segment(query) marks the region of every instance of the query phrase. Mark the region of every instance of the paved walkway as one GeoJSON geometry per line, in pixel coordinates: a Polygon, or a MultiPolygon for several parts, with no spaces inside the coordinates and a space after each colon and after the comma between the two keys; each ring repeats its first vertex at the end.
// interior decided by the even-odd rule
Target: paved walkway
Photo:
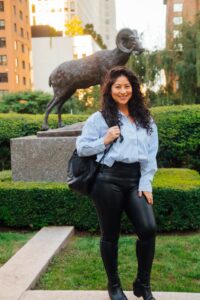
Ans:
{"type": "MultiPolygon", "coordinates": [[[[29,290],[34,287],[37,281],[41,275],[46,269],[53,256],[59,252],[61,248],[65,247],[66,244],[74,233],[74,227],[61,226],[59,227],[45,227],[38,232],[32,239],[27,242],[25,246],[20,249],[11,259],[0,268],[0,300],[109,300],[107,291],[45,291],[29,290]]],[[[156,300],[200,300],[200,293],[193,294],[189,293],[172,293],[154,292],[156,300]]],[[[132,292],[125,292],[129,300],[142,299],[134,297],[132,292]]]]}
{"type": "MultiPolygon", "coordinates": [[[[108,293],[105,291],[29,291],[23,294],[20,300],[109,300],[108,293]]],[[[156,300],[200,300],[200,294],[182,293],[172,293],[154,292],[154,297],[155,295],[156,300]]],[[[128,298],[128,300],[142,300],[142,298],[138,298],[134,296],[132,292],[125,292],[125,293],[128,298]]]]}

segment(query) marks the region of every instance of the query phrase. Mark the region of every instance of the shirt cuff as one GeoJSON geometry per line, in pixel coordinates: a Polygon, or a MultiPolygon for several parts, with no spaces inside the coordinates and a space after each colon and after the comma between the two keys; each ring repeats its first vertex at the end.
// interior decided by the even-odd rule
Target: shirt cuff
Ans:
{"type": "Polygon", "coordinates": [[[106,148],[105,144],[104,143],[104,137],[100,138],[92,143],[92,147],[96,148],[98,151],[99,152],[103,152],[106,148]]]}
{"type": "Polygon", "coordinates": [[[149,180],[145,180],[142,178],[140,178],[139,184],[138,191],[141,191],[152,192],[152,185],[150,181],[149,180]]]}

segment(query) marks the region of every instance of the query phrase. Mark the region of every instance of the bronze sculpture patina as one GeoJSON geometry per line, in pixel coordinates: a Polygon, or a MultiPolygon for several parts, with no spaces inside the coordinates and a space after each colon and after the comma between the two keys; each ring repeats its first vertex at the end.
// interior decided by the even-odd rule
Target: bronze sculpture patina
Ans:
{"type": "Polygon", "coordinates": [[[74,94],[77,89],[82,89],[90,87],[101,83],[106,72],[111,68],[115,66],[121,65],[125,65],[130,57],[131,53],[140,54],[143,50],[136,30],[126,28],[119,31],[116,38],[116,43],[117,47],[112,50],[104,50],[98,51],[92,55],[76,60],[65,62],[61,64],[50,74],[49,81],[49,85],[53,87],[54,95],[52,100],[48,103],[44,121],[42,128],[44,130],[48,130],[48,117],[51,111],[55,107],[57,107],[58,117],[58,126],[61,127],[63,126],[61,116],[62,107],[65,102],[74,94]]]}

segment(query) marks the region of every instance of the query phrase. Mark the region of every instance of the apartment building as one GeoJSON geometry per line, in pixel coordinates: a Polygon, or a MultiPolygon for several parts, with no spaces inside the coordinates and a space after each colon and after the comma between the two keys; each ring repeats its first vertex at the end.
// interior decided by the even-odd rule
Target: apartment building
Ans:
{"type": "Polygon", "coordinates": [[[179,35],[179,27],[183,22],[184,21],[190,22],[192,23],[195,19],[196,16],[199,11],[200,13],[200,0],[164,0],[164,5],[165,3],[167,7],[166,26],[166,42],[167,48],[170,48],[173,40],[175,38],[179,35]]]}
{"type": "Polygon", "coordinates": [[[84,25],[88,23],[93,24],[96,32],[102,36],[104,42],[108,48],[115,48],[116,25],[116,21],[115,0],[30,0],[30,13],[31,17],[30,19],[31,25],[49,25],[53,27],[57,30],[63,32],[63,36],[66,29],[65,26],[66,23],[75,16],[79,16],[82,21],[84,25]]]}
{"type": "Polygon", "coordinates": [[[31,89],[31,70],[30,63],[31,41],[30,31],[29,16],[29,4],[27,0],[5,0],[0,2],[0,93],[19,91],[31,89]]]}
{"type": "Polygon", "coordinates": [[[102,36],[104,42],[108,48],[108,49],[112,49],[116,47],[115,40],[117,32],[116,27],[116,13],[115,0],[80,0],[78,1],[77,2],[77,15],[80,16],[80,17],[83,22],[83,24],[91,23],[93,24],[96,31],[98,33],[102,36]]]}

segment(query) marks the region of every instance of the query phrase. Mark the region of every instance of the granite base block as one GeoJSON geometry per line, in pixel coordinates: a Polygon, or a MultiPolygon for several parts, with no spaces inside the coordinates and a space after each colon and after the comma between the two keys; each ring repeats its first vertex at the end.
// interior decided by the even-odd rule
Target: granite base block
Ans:
{"type": "Polygon", "coordinates": [[[67,174],[67,167],[68,161],[72,153],[75,148],[76,137],[46,137],[28,136],[24,137],[11,139],[11,157],[12,175],[14,181],[29,181],[62,182],[66,182],[67,174]]]}

